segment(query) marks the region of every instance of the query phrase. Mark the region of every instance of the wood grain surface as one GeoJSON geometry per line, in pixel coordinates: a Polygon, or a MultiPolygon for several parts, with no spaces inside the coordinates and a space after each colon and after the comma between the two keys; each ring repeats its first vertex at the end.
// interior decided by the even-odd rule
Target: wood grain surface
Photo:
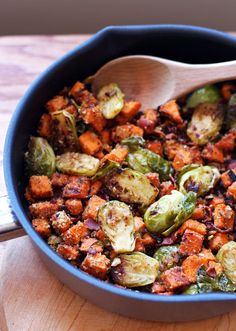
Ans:
{"type": "MultiPolygon", "coordinates": [[[[65,331],[69,330],[84,331],[144,330],[173,331],[197,331],[202,330],[213,331],[234,331],[236,327],[236,311],[211,319],[203,321],[183,323],[157,323],[133,320],[103,310],[91,304],[74,293],[57,280],[45,267],[35,252],[29,239],[26,235],[24,237],[0,243],[0,331],[24,331],[28,330],[37,331],[65,331]]],[[[75,35],[71,36],[50,36],[0,37],[0,195],[6,194],[2,170],[3,148],[4,138],[9,121],[17,103],[33,79],[52,62],[63,54],[89,37],[85,35],[75,35]]]]}

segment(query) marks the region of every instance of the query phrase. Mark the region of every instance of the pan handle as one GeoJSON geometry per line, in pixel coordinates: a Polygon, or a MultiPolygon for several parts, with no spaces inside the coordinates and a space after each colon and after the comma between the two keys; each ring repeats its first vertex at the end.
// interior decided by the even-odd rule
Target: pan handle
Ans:
{"type": "Polygon", "coordinates": [[[10,206],[10,203],[7,195],[3,195],[5,196],[0,196],[0,242],[16,238],[27,234],[25,232],[17,220],[15,215],[12,210],[10,206]]]}

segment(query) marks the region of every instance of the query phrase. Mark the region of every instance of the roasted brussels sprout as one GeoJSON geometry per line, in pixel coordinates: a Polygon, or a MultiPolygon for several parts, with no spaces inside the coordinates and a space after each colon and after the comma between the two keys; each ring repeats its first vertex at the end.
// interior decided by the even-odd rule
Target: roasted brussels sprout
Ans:
{"type": "Polygon", "coordinates": [[[137,150],[133,152],[128,154],[127,160],[129,167],[130,167],[134,170],[138,171],[142,173],[157,172],[162,180],[164,180],[168,179],[170,172],[170,163],[159,155],[146,149],[140,148],[137,149],[137,150]]]}
{"type": "Polygon", "coordinates": [[[135,244],[134,233],[135,232],[134,219],[130,209],[125,203],[117,201],[118,200],[114,200],[106,203],[99,208],[98,215],[97,217],[102,229],[105,233],[110,241],[113,248],[115,252],[119,253],[132,252],[134,249],[135,244]]]}
{"type": "Polygon", "coordinates": [[[205,194],[211,189],[214,187],[220,177],[220,174],[217,168],[212,166],[203,166],[195,164],[191,164],[193,165],[188,165],[182,168],[181,172],[180,172],[178,177],[179,189],[181,193],[185,194],[190,191],[196,192],[198,196],[201,196],[205,194]]]}
{"type": "Polygon", "coordinates": [[[194,108],[200,104],[203,103],[215,103],[219,102],[220,98],[221,98],[220,93],[220,92],[216,86],[208,84],[203,87],[200,88],[192,93],[188,99],[186,104],[187,108],[194,108]]]}
{"type": "Polygon", "coordinates": [[[235,285],[234,285],[224,272],[219,275],[215,277],[211,277],[207,275],[206,271],[204,266],[203,266],[199,268],[197,276],[197,288],[198,292],[196,293],[216,292],[234,292],[236,289],[235,285]]]}
{"type": "Polygon", "coordinates": [[[139,136],[132,136],[122,140],[121,143],[122,145],[126,145],[129,149],[130,151],[138,149],[138,147],[144,147],[145,145],[145,139],[144,141],[143,137],[139,136]]]}
{"type": "Polygon", "coordinates": [[[104,177],[110,174],[117,169],[120,168],[120,164],[116,162],[111,160],[107,160],[98,170],[96,173],[92,178],[93,181],[95,181],[104,177]]]}
{"type": "Polygon", "coordinates": [[[193,284],[191,285],[182,292],[182,294],[191,295],[200,293],[199,292],[199,290],[197,284],[193,284]]]}
{"type": "Polygon", "coordinates": [[[230,241],[221,247],[216,256],[218,261],[223,265],[225,273],[228,277],[233,283],[235,286],[236,284],[236,242],[232,241],[230,241]]]}
{"type": "Polygon", "coordinates": [[[124,202],[129,203],[136,203],[141,205],[146,206],[150,205],[155,199],[158,193],[158,189],[152,186],[150,182],[145,175],[136,171],[126,168],[114,173],[107,179],[105,184],[111,195],[116,198],[124,202]]]}
{"type": "Polygon", "coordinates": [[[226,121],[226,127],[227,129],[231,129],[236,128],[236,94],[233,94],[230,99],[228,104],[226,116],[225,123],[226,121]]]}
{"type": "Polygon", "coordinates": [[[222,126],[224,117],[224,111],[222,106],[218,104],[206,103],[202,103],[195,108],[192,118],[188,126],[187,130],[187,134],[191,140],[195,143],[199,145],[205,145],[210,140],[214,139],[219,132],[222,126]]]}
{"type": "Polygon", "coordinates": [[[78,139],[77,135],[76,124],[74,115],[73,115],[68,112],[64,110],[60,111],[54,112],[51,113],[52,121],[52,134],[51,141],[53,148],[57,153],[74,152],[78,150],[78,139]]]}
{"type": "Polygon", "coordinates": [[[103,116],[107,119],[111,119],[117,116],[124,106],[124,95],[120,89],[117,84],[113,83],[106,85],[100,89],[97,95],[97,97],[99,101],[103,116]]]}
{"type": "Polygon", "coordinates": [[[179,261],[179,257],[178,250],[179,246],[177,245],[171,245],[169,246],[163,246],[158,248],[154,254],[153,258],[155,258],[159,263],[159,268],[160,272],[162,272],[175,266],[176,266],[179,261]]]}
{"type": "Polygon", "coordinates": [[[86,154],[85,154],[69,152],[56,157],[56,166],[57,170],[63,173],[73,175],[82,175],[90,177],[94,175],[97,171],[99,166],[99,160],[93,157],[86,154]]]}
{"type": "Polygon", "coordinates": [[[180,192],[173,190],[170,195],[166,195],[161,198],[150,206],[146,211],[144,215],[144,221],[147,228],[150,232],[157,233],[167,236],[172,232],[178,228],[186,219],[190,217],[195,207],[196,201],[196,193],[190,192],[185,196],[180,192]]]}
{"type": "Polygon", "coordinates": [[[28,146],[28,150],[25,154],[25,157],[28,174],[31,176],[34,175],[45,175],[49,177],[55,172],[55,155],[53,150],[46,139],[39,137],[33,137],[33,135],[30,139],[28,146]]]}
{"type": "Polygon", "coordinates": [[[113,281],[117,284],[131,288],[136,287],[144,286],[153,283],[157,277],[158,273],[158,268],[159,266],[157,260],[144,254],[140,252],[135,252],[130,254],[122,254],[118,256],[119,264],[112,268],[111,272],[113,281]]]}

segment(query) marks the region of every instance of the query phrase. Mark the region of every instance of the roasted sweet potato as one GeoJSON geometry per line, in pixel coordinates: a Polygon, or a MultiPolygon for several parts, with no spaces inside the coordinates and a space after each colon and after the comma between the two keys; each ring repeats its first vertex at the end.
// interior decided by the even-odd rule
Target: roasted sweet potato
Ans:
{"type": "Polygon", "coordinates": [[[96,253],[98,254],[87,254],[86,258],[84,260],[81,265],[81,269],[86,272],[92,275],[97,278],[101,279],[105,279],[109,270],[110,264],[110,260],[104,255],[100,253],[96,253]]]}
{"type": "Polygon", "coordinates": [[[52,133],[51,121],[51,117],[50,114],[44,113],[41,117],[39,123],[38,128],[37,132],[38,131],[39,136],[43,137],[44,138],[50,138],[52,133]]]}
{"type": "Polygon", "coordinates": [[[122,163],[126,158],[128,154],[128,150],[126,146],[117,145],[110,153],[106,155],[102,158],[101,163],[105,163],[106,160],[109,160],[114,161],[118,163],[122,163]]]}
{"type": "Polygon", "coordinates": [[[172,120],[174,122],[178,124],[182,124],[183,122],[183,120],[180,114],[180,112],[178,104],[177,105],[176,100],[170,100],[161,106],[159,110],[161,114],[165,115],[166,116],[172,120]]]}
{"type": "Polygon", "coordinates": [[[204,238],[204,235],[198,233],[198,232],[188,229],[186,229],[183,235],[182,240],[180,244],[179,251],[183,256],[193,255],[199,253],[202,249],[203,242],[204,238]]]}
{"type": "Polygon", "coordinates": [[[63,192],[63,197],[67,198],[78,199],[82,199],[87,197],[89,193],[90,187],[90,182],[88,178],[83,176],[77,177],[75,175],[75,179],[70,183],[69,183],[64,187],[63,192]]]}
{"type": "Polygon", "coordinates": [[[123,125],[120,125],[115,127],[112,131],[112,140],[117,143],[128,137],[133,136],[143,136],[143,129],[139,127],[132,124],[127,124],[123,125]]]}
{"type": "Polygon", "coordinates": [[[52,197],[53,194],[51,182],[47,176],[31,176],[29,180],[29,190],[33,198],[39,199],[48,198],[52,197]]]}
{"type": "Polygon", "coordinates": [[[68,175],[56,172],[52,176],[51,182],[53,187],[57,188],[61,188],[65,186],[69,181],[69,177],[68,175]]]}
{"type": "Polygon", "coordinates": [[[49,112],[53,112],[61,110],[65,108],[68,104],[68,99],[63,96],[59,95],[57,96],[56,96],[52,99],[47,102],[46,107],[47,108],[49,112]]]}
{"type": "Polygon", "coordinates": [[[79,143],[81,148],[84,153],[91,155],[95,155],[102,147],[102,143],[98,137],[94,132],[90,131],[85,131],[79,138],[79,143]]]}
{"type": "Polygon", "coordinates": [[[185,287],[190,284],[190,282],[183,272],[183,269],[180,267],[175,267],[173,268],[172,268],[163,272],[160,277],[160,280],[168,291],[174,291],[178,289],[181,289],[185,287]]]}
{"type": "Polygon", "coordinates": [[[234,226],[234,221],[235,213],[232,208],[228,205],[223,204],[220,204],[216,205],[213,213],[214,223],[215,226],[221,229],[224,229],[232,231],[234,226]]]}
{"type": "Polygon", "coordinates": [[[50,236],[51,232],[50,225],[47,219],[43,218],[36,218],[32,220],[32,225],[37,233],[42,237],[44,238],[48,238],[50,236]]]}
{"type": "Polygon", "coordinates": [[[214,162],[223,163],[224,161],[224,156],[222,151],[214,145],[210,143],[209,142],[203,150],[202,153],[202,157],[209,162],[214,162]]]}
{"type": "Polygon", "coordinates": [[[65,243],[68,244],[74,245],[78,244],[81,240],[82,238],[86,237],[89,233],[87,228],[83,223],[79,221],[76,225],[74,225],[67,230],[67,231],[62,234],[62,237],[65,243]]]}
{"type": "Polygon", "coordinates": [[[156,140],[152,141],[147,141],[146,144],[146,148],[155,153],[161,155],[159,156],[163,156],[163,150],[162,143],[160,141],[156,140]]]}
{"type": "Polygon", "coordinates": [[[236,130],[230,132],[222,137],[215,145],[218,149],[222,150],[222,152],[230,152],[236,149],[236,130]]]}
{"type": "Polygon", "coordinates": [[[220,233],[218,232],[208,241],[210,249],[215,253],[225,244],[230,241],[229,237],[227,233],[220,233]]]}
{"type": "Polygon", "coordinates": [[[77,216],[82,213],[83,209],[83,206],[81,200],[77,199],[69,199],[65,201],[65,206],[71,215],[76,216],[77,216]]]}
{"type": "Polygon", "coordinates": [[[92,218],[90,219],[96,220],[97,215],[99,207],[105,203],[106,201],[95,195],[93,195],[88,202],[88,203],[84,211],[82,216],[84,220],[92,218]]]}
{"type": "Polygon", "coordinates": [[[64,244],[59,244],[56,251],[60,255],[64,258],[70,261],[72,260],[76,260],[79,256],[79,252],[77,248],[70,245],[64,244]]]}
{"type": "Polygon", "coordinates": [[[143,129],[146,134],[151,134],[156,126],[158,119],[158,114],[156,110],[154,109],[146,109],[143,115],[138,119],[137,124],[139,127],[143,129]]]}
{"type": "Polygon", "coordinates": [[[232,197],[235,202],[236,200],[236,182],[234,182],[230,187],[229,185],[227,192],[227,196],[232,197]]]}
{"type": "Polygon", "coordinates": [[[130,102],[125,102],[125,104],[123,108],[120,112],[118,116],[116,118],[116,122],[121,125],[124,124],[125,124],[131,120],[137,113],[139,110],[141,106],[141,103],[136,101],[128,101],[130,102]]]}

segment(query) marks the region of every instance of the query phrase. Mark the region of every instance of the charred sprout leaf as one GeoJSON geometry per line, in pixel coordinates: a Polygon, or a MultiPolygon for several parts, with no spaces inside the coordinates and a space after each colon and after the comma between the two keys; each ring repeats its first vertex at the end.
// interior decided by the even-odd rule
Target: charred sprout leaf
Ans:
{"type": "Polygon", "coordinates": [[[94,176],[92,178],[93,181],[95,181],[104,177],[111,174],[114,171],[119,168],[120,168],[120,164],[116,162],[111,160],[107,160],[98,170],[94,176]]]}
{"type": "Polygon", "coordinates": [[[69,152],[56,157],[56,166],[57,170],[63,173],[73,175],[82,175],[90,177],[94,175],[97,171],[99,166],[99,160],[93,157],[86,154],[85,154],[69,152]]]}
{"type": "Polygon", "coordinates": [[[138,147],[144,147],[145,145],[145,139],[144,141],[143,137],[139,136],[132,136],[122,140],[121,143],[122,145],[126,145],[129,149],[130,151],[134,151],[138,149],[138,147]]]}
{"type": "Polygon", "coordinates": [[[191,285],[182,292],[182,294],[191,295],[200,293],[199,292],[199,290],[197,284],[193,284],[191,285]]]}
{"type": "Polygon", "coordinates": [[[216,256],[218,261],[223,265],[225,273],[232,282],[236,285],[236,242],[232,241],[229,242],[221,247],[216,256]]]}
{"type": "Polygon", "coordinates": [[[159,267],[158,263],[155,259],[144,254],[140,252],[136,252],[129,254],[121,254],[119,257],[120,263],[116,266],[112,268],[111,272],[113,280],[116,284],[130,288],[144,286],[153,283],[157,277],[158,273],[158,267],[159,267]]]}
{"type": "Polygon", "coordinates": [[[101,225],[102,230],[103,230],[109,239],[113,248],[115,252],[120,253],[131,252],[134,250],[135,242],[134,234],[135,230],[134,225],[134,219],[130,209],[125,203],[119,201],[113,200],[115,201],[110,201],[106,203],[99,208],[98,215],[98,220],[101,225]]]}
{"type": "Polygon", "coordinates": [[[53,150],[46,139],[39,137],[31,137],[28,146],[28,150],[25,154],[25,158],[26,162],[27,170],[30,176],[35,175],[45,175],[49,177],[55,172],[55,155],[53,150]]]}
{"type": "Polygon", "coordinates": [[[127,160],[129,167],[130,167],[134,170],[138,171],[145,174],[151,172],[157,172],[162,180],[164,180],[168,179],[170,172],[170,163],[159,155],[146,149],[141,148],[137,148],[137,150],[133,152],[128,154],[127,160]]]}
{"type": "Polygon", "coordinates": [[[223,108],[220,104],[205,103],[198,105],[195,109],[190,122],[187,129],[187,134],[191,140],[195,143],[199,145],[204,145],[215,138],[219,132],[222,126],[224,117],[224,112],[223,108]]]}
{"type": "Polygon", "coordinates": [[[124,202],[129,203],[136,203],[145,206],[147,206],[153,202],[158,194],[158,190],[153,186],[152,186],[150,182],[145,175],[136,171],[126,168],[121,171],[114,173],[107,179],[105,184],[111,195],[112,196],[124,202]]]}
{"type": "Polygon", "coordinates": [[[167,236],[179,227],[184,221],[190,217],[195,207],[196,201],[196,195],[194,192],[190,192],[185,196],[180,192],[173,190],[170,195],[166,195],[161,198],[150,206],[146,211],[144,215],[144,221],[147,228],[150,232],[157,233],[167,236]]]}
{"type": "Polygon", "coordinates": [[[196,192],[198,196],[201,196],[207,193],[208,191],[214,187],[220,177],[220,174],[217,168],[212,166],[200,166],[196,164],[191,164],[193,165],[188,165],[183,168],[178,177],[179,189],[181,193],[185,194],[190,191],[196,192]]]}
{"type": "Polygon", "coordinates": [[[163,246],[158,248],[154,254],[153,258],[155,258],[159,263],[159,268],[160,272],[162,272],[175,266],[176,266],[179,260],[178,249],[178,245],[172,245],[170,246],[163,246]]]}
{"type": "Polygon", "coordinates": [[[226,127],[227,129],[231,129],[236,128],[236,94],[233,94],[230,99],[228,105],[226,117],[226,127]]]}
{"type": "Polygon", "coordinates": [[[212,85],[208,84],[210,85],[205,85],[205,86],[194,91],[190,96],[187,101],[187,102],[186,106],[189,108],[193,108],[197,106],[202,103],[215,103],[219,102],[220,98],[221,98],[220,93],[218,89],[215,85],[212,85]]]}
{"type": "Polygon", "coordinates": [[[52,131],[53,133],[51,139],[52,144],[53,148],[57,153],[72,152],[77,151],[78,147],[78,139],[76,130],[76,126],[75,117],[71,114],[69,112],[65,111],[61,110],[63,111],[52,112],[51,114],[52,120],[52,131]]]}
{"type": "Polygon", "coordinates": [[[197,281],[198,293],[215,292],[234,292],[236,289],[235,285],[231,282],[231,280],[227,277],[225,273],[222,273],[214,278],[207,275],[206,271],[204,266],[203,266],[199,268],[197,276],[197,281]]]}
{"type": "Polygon", "coordinates": [[[100,89],[97,96],[102,112],[103,116],[107,119],[112,119],[117,116],[124,106],[124,95],[120,89],[117,84],[113,83],[106,85],[100,89]]]}

